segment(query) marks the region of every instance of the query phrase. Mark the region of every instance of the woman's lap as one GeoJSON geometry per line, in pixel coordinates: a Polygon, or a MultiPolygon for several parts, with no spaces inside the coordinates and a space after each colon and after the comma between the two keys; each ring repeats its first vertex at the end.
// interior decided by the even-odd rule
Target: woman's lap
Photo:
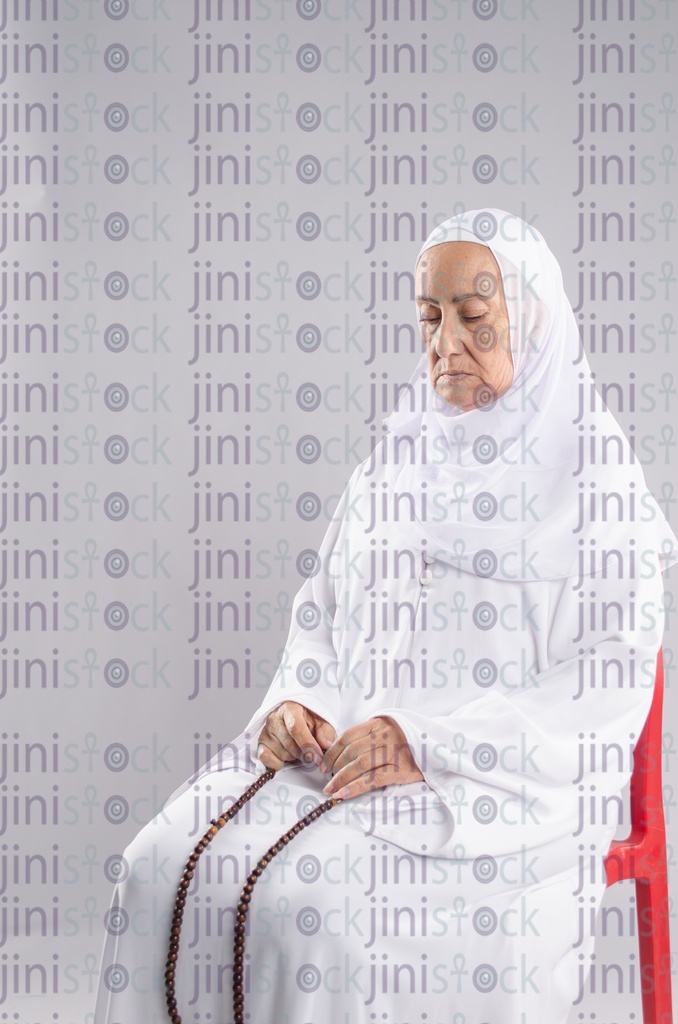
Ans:
{"type": "MultiPolygon", "coordinates": [[[[337,1024],[452,1024],[456,1012],[458,1024],[535,1024],[537,1020],[564,1021],[573,997],[575,913],[572,878],[536,885],[500,868],[491,884],[473,874],[471,861],[425,857],[373,836],[360,825],[348,800],[336,806],[297,835],[271,862],[256,883],[249,910],[245,955],[245,1000],[253,1024],[321,1024],[330,1019],[337,1024]]],[[[170,921],[178,884],[187,857],[209,824],[257,778],[248,772],[228,770],[204,776],[142,830],[125,851],[126,876],[115,891],[103,961],[96,1024],[160,1024],[166,1020],[163,979],[170,921]]],[[[250,869],[283,832],[324,799],[320,775],[296,766],[277,773],[219,833],[199,860],[185,908],[176,986],[183,1021],[232,1024],[232,969],[234,912],[250,869]]]]}

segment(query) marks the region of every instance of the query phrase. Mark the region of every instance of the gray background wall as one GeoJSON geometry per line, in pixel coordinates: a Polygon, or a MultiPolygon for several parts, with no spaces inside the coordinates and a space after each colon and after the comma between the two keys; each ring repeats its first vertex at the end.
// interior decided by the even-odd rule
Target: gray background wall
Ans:
{"type": "MultiPolygon", "coordinates": [[[[623,400],[610,404],[634,442],[651,487],[675,523],[676,438],[676,4],[662,0],[548,2],[544,0],[298,0],[105,0],[3,1],[0,46],[1,515],[2,617],[0,696],[2,718],[0,1021],[91,1023],[99,953],[118,854],[181,781],[242,728],[264,693],[284,643],[291,601],[301,581],[299,553],[318,545],[343,484],[378,436],[396,383],[408,377],[418,350],[410,289],[397,272],[411,271],[418,247],[434,223],[464,209],[496,205],[534,221],[556,253],[575,306],[579,271],[619,271],[624,291],[585,299],[580,320],[599,384],[619,382],[623,400]]],[[[632,887],[625,883],[606,893],[606,906],[624,907],[623,928],[599,937],[594,985],[570,1021],[623,1022],[641,1019],[632,887]]],[[[665,776],[671,883],[675,887],[676,686],[674,572],[667,581],[665,776]]]]}

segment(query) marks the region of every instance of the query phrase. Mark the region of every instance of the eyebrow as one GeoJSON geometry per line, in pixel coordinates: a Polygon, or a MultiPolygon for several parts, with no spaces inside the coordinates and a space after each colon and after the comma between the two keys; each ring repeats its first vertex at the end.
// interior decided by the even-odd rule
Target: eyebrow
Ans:
{"type": "MultiPolygon", "coordinates": [[[[473,293],[466,293],[456,296],[451,299],[454,304],[465,300],[469,298],[479,298],[485,300],[487,298],[475,292],[473,293]]],[[[416,295],[416,301],[421,302],[429,302],[435,304],[440,304],[438,299],[425,295],[416,295]]]]}

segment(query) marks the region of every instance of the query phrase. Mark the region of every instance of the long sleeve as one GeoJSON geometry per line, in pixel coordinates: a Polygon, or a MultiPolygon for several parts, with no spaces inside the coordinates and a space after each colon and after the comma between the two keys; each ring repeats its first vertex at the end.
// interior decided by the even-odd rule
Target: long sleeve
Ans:
{"type": "Polygon", "coordinates": [[[467,855],[477,855],[490,845],[496,854],[510,853],[556,840],[580,836],[587,822],[607,825],[610,839],[619,823],[620,794],[632,771],[632,751],[648,713],[652,696],[657,652],[662,641],[663,603],[661,575],[657,566],[651,579],[626,581],[590,577],[584,590],[573,591],[568,580],[550,583],[549,633],[545,651],[548,663],[525,686],[501,693],[496,686],[447,715],[428,716],[421,711],[405,708],[385,708],[379,713],[392,718],[401,726],[420,770],[454,820],[448,844],[437,852],[443,856],[462,843],[467,855]]]}
{"type": "MultiPolygon", "coordinates": [[[[278,706],[287,701],[298,702],[328,721],[336,730],[339,717],[339,681],[334,616],[338,588],[343,574],[337,551],[342,533],[350,516],[350,505],[363,468],[359,466],[354,472],[342,494],[320,547],[312,575],[307,577],[293,602],[289,633],[279,666],[262,701],[240,734],[222,748],[200,771],[193,781],[206,773],[234,767],[259,772],[266,770],[256,756],[259,735],[269,714],[278,706]]],[[[178,790],[169,800],[173,799],[183,790],[178,790]]]]}

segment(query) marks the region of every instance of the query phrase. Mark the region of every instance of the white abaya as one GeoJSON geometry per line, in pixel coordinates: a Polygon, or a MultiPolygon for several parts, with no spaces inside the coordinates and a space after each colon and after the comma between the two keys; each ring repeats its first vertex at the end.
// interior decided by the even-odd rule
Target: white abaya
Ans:
{"type": "MultiPolygon", "coordinates": [[[[408,502],[423,498],[388,488],[385,467],[367,461],[352,476],[318,556],[318,565],[295,599],[290,635],[279,671],[248,727],[138,835],[127,851],[109,916],[95,1024],[158,1024],[165,1020],[163,974],[170,915],[185,858],[212,817],[231,804],[264,768],[255,758],[259,733],[269,712],[282,701],[298,700],[341,731],[377,715],[391,716],[401,726],[426,781],[388,787],[342,802],[297,836],[265,870],[253,893],[246,949],[246,1009],[255,1024],[563,1024],[581,988],[593,937],[580,927],[580,910],[600,903],[605,887],[602,859],[624,813],[619,796],[630,774],[632,749],[650,707],[656,657],[663,629],[661,575],[656,554],[644,550],[635,562],[584,579],[529,580],[529,568],[504,563],[502,579],[483,578],[436,556],[408,512],[408,502]]],[[[219,834],[200,861],[186,908],[176,992],[183,1021],[230,1024],[234,909],[249,869],[278,836],[324,798],[319,769],[286,765],[219,834]]]]}
{"type": "MultiPolygon", "coordinates": [[[[468,211],[436,228],[421,250],[460,239],[490,246],[499,267],[509,320],[513,383],[501,400],[465,412],[443,403],[420,378],[424,356],[388,425],[390,434],[351,478],[311,573],[294,602],[289,640],[270,691],[244,731],[181,790],[127,849],[108,924],[95,1024],[159,1024],[164,1020],[163,973],[171,912],[182,865],[209,821],[232,803],[264,767],[255,760],[259,734],[270,711],[285,700],[297,701],[325,718],[339,733],[374,716],[389,716],[401,726],[424,781],[394,785],[343,801],[295,837],[265,870],[253,893],[246,946],[245,1007],[253,1024],[563,1024],[582,988],[593,937],[579,921],[589,923],[606,887],[602,861],[623,814],[620,795],[632,769],[632,750],[649,710],[663,623],[662,569],[677,561],[678,548],[612,415],[596,402],[577,408],[590,374],[556,261],[538,232],[503,210],[468,211]]],[[[186,912],[177,977],[177,997],[184,1022],[230,1024],[234,910],[248,872],[270,845],[324,797],[319,769],[286,765],[218,835],[199,862],[186,912]]],[[[478,301],[488,292],[488,273],[473,282],[478,301]]]]}

